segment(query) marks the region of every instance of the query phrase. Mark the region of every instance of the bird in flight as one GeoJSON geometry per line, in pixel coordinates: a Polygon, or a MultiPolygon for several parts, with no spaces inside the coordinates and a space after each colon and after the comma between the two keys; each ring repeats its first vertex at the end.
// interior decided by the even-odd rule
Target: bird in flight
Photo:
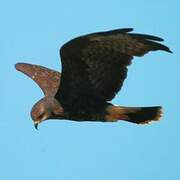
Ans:
{"type": "Polygon", "coordinates": [[[151,121],[158,121],[162,115],[162,106],[140,107],[134,107],[116,106],[111,103],[110,102],[120,90],[127,75],[127,66],[130,65],[134,56],[140,57],[151,51],[161,50],[171,53],[173,52],[166,46],[157,41],[163,41],[162,38],[150,35],[132,33],[133,28],[124,28],[103,32],[99,32],[81,36],[73,39],[63,45],[60,49],[60,53],[62,68],[62,73],[41,66],[24,63],[17,63],[15,66],[17,70],[22,72],[34,80],[40,87],[44,93],[45,97],[43,98],[34,105],[31,111],[31,114],[36,130],[39,123],[49,119],[64,119],[76,121],[88,121],[115,122],[119,120],[122,120],[138,124],[145,124],[151,121]]]}

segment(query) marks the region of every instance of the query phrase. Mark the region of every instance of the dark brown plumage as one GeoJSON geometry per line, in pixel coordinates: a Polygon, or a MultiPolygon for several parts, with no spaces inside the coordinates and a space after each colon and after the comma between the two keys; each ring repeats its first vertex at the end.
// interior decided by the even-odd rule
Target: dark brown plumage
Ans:
{"type": "Polygon", "coordinates": [[[112,99],[121,88],[127,75],[127,66],[131,64],[133,56],[142,56],[150,51],[162,50],[164,51],[171,52],[169,48],[155,41],[164,41],[161,38],[149,35],[130,33],[128,33],[134,29],[129,28],[103,32],[95,33],[78,37],[64,44],[60,50],[61,61],[62,65],[61,82],[59,85],[60,75],[59,73],[40,66],[24,64],[17,64],[16,68],[29,76],[39,84],[45,94],[45,100],[43,100],[34,107],[32,111],[34,122],[38,119],[38,114],[42,114],[38,121],[40,121],[51,118],[63,118],[78,121],[88,120],[91,121],[116,121],[122,119],[136,123],[142,123],[153,120],[158,120],[161,115],[161,107],[140,108],[134,107],[131,108],[119,106],[114,106],[107,101],[113,100],[112,99]],[[53,104],[60,107],[57,115],[57,112],[53,112],[55,107],[52,108],[53,104]],[[42,113],[37,113],[37,109],[41,109],[42,113]],[[45,112],[46,116],[43,116],[45,112]]]}

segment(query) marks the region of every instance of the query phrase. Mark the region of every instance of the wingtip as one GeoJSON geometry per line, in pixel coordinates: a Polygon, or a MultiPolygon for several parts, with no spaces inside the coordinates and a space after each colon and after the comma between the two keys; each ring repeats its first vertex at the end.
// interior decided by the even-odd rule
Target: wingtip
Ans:
{"type": "Polygon", "coordinates": [[[16,70],[19,70],[22,66],[23,65],[26,63],[17,63],[14,65],[16,70]]]}
{"type": "Polygon", "coordinates": [[[22,63],[16,63],[14,66],[16,70],[19,70],[20,66],[21,68],[22,63]]]}
{"type": "Polygon", "coordinates": [[[145,34],[131,33],[128,34],[136,38],[138,38],[144,40],[152,40],[150,41],[154,40],[152,41],[158,41],[162,42],[165,40],[163,38],[156,36],[145,34]]]}
{"type": "Polygon", "coordinates": [[[169,53],[173,54],[173,53],[168,47],[164,46],[166,48],[161,49],[169,53]]]}
{"type": "Polygon", "coordinates": [[[169,48],[168,52],[173,54],[173,50],[172,52],[169,48]]]}
{"type": "Polygon", "coordinates": [[[19,62],[14,65],[16,70],[21,71],[19,70],[23,69],[21,68],[26,66],[29,65],[31,64],[20,62],[19,62]]]}

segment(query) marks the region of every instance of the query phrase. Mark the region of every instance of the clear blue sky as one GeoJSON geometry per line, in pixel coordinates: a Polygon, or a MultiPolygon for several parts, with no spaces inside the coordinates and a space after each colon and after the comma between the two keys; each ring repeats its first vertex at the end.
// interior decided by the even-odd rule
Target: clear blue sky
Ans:
{"type": "Polygon", "coordinates": [[[179,49],[180,45],[179,35],[180,29],[179,12],[180,0],[153,0],[149,1],[141,0],[131,1],[111,0],[93,0],[89,1],[77,0],[53,0],[49,1],[41,0],[24,1],[20,0],[10,1],[0,1],[0,62],[1,66],[0,79],[0,163],[0,180],[35,180],[40,179],[47,180],[51,179],[56,180],[150,180],[167,180],[180,179],[180,117],[179,113],[180,91],[179,79],[180,75],[180,53],[179,49]],[[92,32],[114,29],[113,28],[132,27],[138,32],[161,36],[165,39],[165,43],[174,51],[173,55],[163,52],[157,52],[151,53],[142,58],[136,58],[133,64],[129,69],[128,77],[121,92],[116,97],[113,102],[117,104],[135,106],[162,105],[164,109],[164,118],[159,122],[144,126],[140,126],[124,122],[112,123],[80,123],[68,121],[48,121],[41,124],[38,132],[34,128],[29,113],[34,103],[44,96],[33,81],[14,69],[14,64],[19,61],[24,62],[38,64],[55,69],[60,71],[60,63],[58,51],[61,45],[75,36],[92,32]]]}

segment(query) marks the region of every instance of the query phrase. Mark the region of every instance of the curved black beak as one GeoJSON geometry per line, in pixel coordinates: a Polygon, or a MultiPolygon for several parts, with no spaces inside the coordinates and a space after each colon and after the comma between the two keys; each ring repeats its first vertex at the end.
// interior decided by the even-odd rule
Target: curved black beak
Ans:
{"type": "Polygon", "coordinates": [[[38,129],[39,122],[38,124],[38,122],[34,122],[34,126],[37,131],[38,129]]]}

